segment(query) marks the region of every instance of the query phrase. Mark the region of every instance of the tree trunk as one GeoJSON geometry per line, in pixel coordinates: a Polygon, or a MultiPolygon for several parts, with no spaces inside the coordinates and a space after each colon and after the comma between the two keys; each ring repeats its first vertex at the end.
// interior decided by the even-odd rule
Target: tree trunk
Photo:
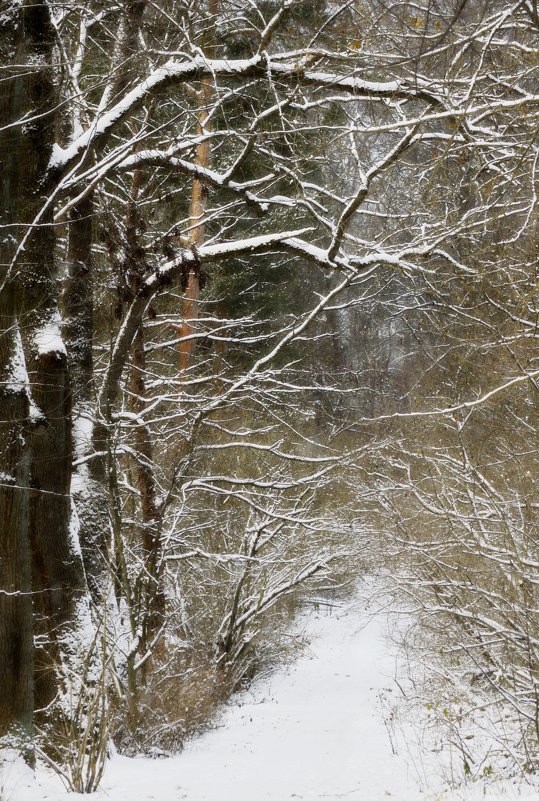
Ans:
{"type": "MultiPolygon", "coordinates": [[[[28,450],[24,427],[29,415],[28,389],[16,319],[12,312],[13,300],[5,287],[0,294],[0,400],[2,411],[0,423],[0,461],[2,468],[0,475],[0,677],[0,737],[10,731],[18,730],[25,740],[31,737],[33,711],[33,638],[30,551],[28,532],[28,450]]],[[[0,251],[3,263],[5,249],[0,251]]]]}
{"type": "MultiPolygon", "coordinates": [[[[135,469],[137,488],[140,494],[142,518],[142,548],[144,560],[140,594],[141,609],[143,617],[141,646],[144,651],[149,646],[161,627],[165,611],[165,599],[162,586],[161,567],[161,549],[160,512],[157,497],[157,486],[155,481],[153,443],[150,431],[144,423],[140,422],[135,429],[135,447],[137,454],[135,469]]],[[[139,415],[144,409],[146,364],[144,346],[144,331],[142,325],[134,341],[131,374],[132,410],[139,415]]]]}
{"type": "Polygon", "coordinates": [[[72,210],[69,226],[68,257],[68,275],[63,296],[63,306],[66,323],[65,334],[72,378],[74,405],[78,408],[87,408],[93,399],[93,334],[94,326],[92,254],[94,199],[92,195],[88,195],[72,210]]]}
{"type": "Polygon", "coordinates": [[[94,286],[92,253],[93,231],[94,197],[90,193],[73,209],[70,217],[68,245],[68,273],[63,296],[63,309],[66,322],[65,332],[73,389],[74,455],[83,461],[74,470],[72,492],[80,523],[79,537],[84,568],[90,592],[96,602],[103,592],[103,577],[107,571],[107,540],[109,529],[108,505],[104,500],[108,493],[105,465],[105,460],[99,457],[92,459],[92,433],[94,421],[94,379],[93,366],[94,310],[94,286]]]}
{"type": "MultiPolygon", "coordinates": [[[[188,273],[182,308],[182,322],[179,333],[182,340],[179,345],[178,366],[180,377],[184,375],[191,362],[195,341],[192,337],[196,329],[195,323],[199,312],[200,272],[193,268],[188,273]]],[[[207,189],[200,179],[194,178],[192,184],[189,218],[189,229],[188,236],[190,244],[196,249],[202,246],[205,240],[205,219],[207,203],[207,189]]],[[[205,78],[201,83],[201,88],[197,94],[197,101],[199,108],[197,116],[197,137],[209,133],[210,128],[209,111],[213,93],[213,82],[211,78],[205,78]]],[[[209,140],[204,140],[197,145],[194,164],[204,168],[209,167],[210,153],[209,140]]],[[[218,8],[218,0],[208,0],[208,10],[211,16],[215,18],[218,8]]],[[[211,42],[207,50],[210,57],[214,55],[215,48],[211,42]]],[[[210,36],[213,36],[214,19],[210,28],[210,36]]]]}
{"type": "MultiPolygon", "coordinates": [[[[77,457],[90,457],[76,471],[74,494],[80,522],[80,540],[85,570],[91,594],[95,601],[100,598],[107,582],[110,563],[109,542],[111,535],[109,512],[110,492],[107,466],[110,447],[110,415],[112,407],[108,406],[105,416],[99,412],[94,420],[94,384],[92,350],[94,331],[93,304],[93,280],[92,259],[94,198],[91,193],[75,207],[71,215],[69,235],[69,274],[64,295],[64,305],[68,321],[67,334],[72,357],[77,426],[76,437],[77,457]]],[[[125,91],[136,72],[133,65],[139,53],[138,40],[146,7],[146,0],[130,0],[124,5],[117,43],[112,61],[116,78],[106,89],[102,99],[103,108],[125,91]]]]}
{"type": "MultiPolygon", "coordinates": [[[[84,593],[85,585],[81,561],[73,541],[70,492],[72,456],[71,427],[71,394],[66,353],[61,337],[57,307],[59,287],[55,264],[55,242],[50,196],[52,189],[44,180],[53,147],[57,100],[53,62],[55,35],[48,4],[29,2],[13,8],[11,23],[17,42],[14,63],[20,65],[20,73],[7,83],[7,92],[12,94],[12,119],[31,117],[33,121],[15,128],[16,146],[9,161],[18,160],[13,167],[14,181],[9,183],[4,205],[13,204],[15,221],[11,278],[15,286],[24,352],[33,406],[32,433],[28,440],[30,494],[27,514],[17,511],[17,518],[25,528],[25,534],[19,537],[31,546],[31,577],[34,606],[34,634],[40,635],[41,648],[35,653],[36,703],[44,706],[55,696],[56,680],[53,665],[57,658],[59,638],[66,624],[74,619],[77,599],[84,593]]],[[[26,456],[17,448],[12,460],[20,460],[19,471],[26,472],[26,456]]],[[[24,581],[28,581],[29,567],[24,567],[24,581]]],[[[7,564],[5,569],[14,574],[16,568],[7,564]]],[[[7,551],[13,559],[14,548],[7,551]]]]}
{"type": "Polygon", "coordinates": [[[11,3],[0,22],[0,58],[7,68],[0,86],[0,118],[5,127],[0,133],[0,169],[3,177],[0,186],[0,220],[4,228],[0,242],[0,401],[1,405],[0,436],[0,610],[0,736],[18,728],[26,736],[31,737],[33,710],[33,635],[30,548],[28,530],[28,500],[29,468],[25,425],[29,415],[28,383],[17,321],[17,293],[16,274],[11,268],[21,230],[19,226],[19,205],[25,138],[21,127],[7,127],[21,117],[26,109],[25,78],[21,67],[24,35],[22,14],[17,3],[11,3]]]}

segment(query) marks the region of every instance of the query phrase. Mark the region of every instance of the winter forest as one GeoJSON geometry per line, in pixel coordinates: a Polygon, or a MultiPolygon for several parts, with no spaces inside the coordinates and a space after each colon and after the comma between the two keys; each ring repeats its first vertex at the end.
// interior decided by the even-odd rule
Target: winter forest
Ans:
{"type": "Polygon", "coordinates": [[[422,667],[406,697],[456,749],[459,776],[534,776],[539,752],[539,547],[538,512],[539,328],[538,255],[539,5],[533,0],[3,0],[0,9],[0,750],[57,773],[68,790],[86,794],[98,789],[111,754],[158,757],[176,753],[211,724],[232,695],[300,653],[303,639],[290,634],[305,609],[344,602],[360,590],[413,621],[403,637],[408,658],[422,667]],[[461,735],[480,715],[492,734],[488,760],[476,739],[461,735]]]}

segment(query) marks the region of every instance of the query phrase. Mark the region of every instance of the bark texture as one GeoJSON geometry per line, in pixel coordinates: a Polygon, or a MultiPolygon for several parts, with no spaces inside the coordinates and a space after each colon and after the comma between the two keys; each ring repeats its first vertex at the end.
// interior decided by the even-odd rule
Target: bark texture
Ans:
{"type": "Polygon", "coordinates": [[[19,727],[29,736],[31,732],[33,711],[33,641],[30,551],[28,528],[29,502],[28,496],[29,474],[29,457],[26,434],[26,426],[29,414],[28,386],[17,320],[19,294],[12,265],[19,236],[20,188],[23,168],[24,136],[20,126],[6,127],[21,117],[26,109],[26,91],[24,74],[19,66],[24,58],[24,25],[21,9],[12,3],[3,16],[0,26],[0,57],[10,79],[0,82],[0,118],[6,126],[0,133],[0,168],[2,175],[0,186],[0,222],[5,227],[0,240],[0,399],[2,411],[0,422],[0,674],[0,736],[19,727]]]}
{"type": "MultiPolygon", "coordinates": [[[[33,629],[41,644],[34,654],[35,682],[34,702],[39,706],[47,704],[56,694],[55,664],[64,625],[74,617],[77,600],[85,590],[83,568],[72,538],[70,489],[72,457],[71,416],[71,392],[67,359],[59,326],[58,305],[59,283],[55,262],[55,239],[50,198],[52,188],[45,179],[53,144],[58,104],[53,64],[55,34],[47,3],[13,4],[9,21],[15,45],[12,54],[14,70],[10,80],[2,83],[10,119],[31,120],[11,129],[2,150],[10,177],[3,189],[2,205],[15,223],[7,246],[8,258],[3,264],[5,283],[2,300],[3,329],[8,332],[2,351],[5,372],[7,354],[15,348],[13,319],[18,318],[29,385],[14,392],[5,433],[12,440],[6,451],[17,470],[16,484],[24,488],[29,484],[31,491],[19,490],[20,500],[11,500],[10,513],[15,524],[3,533],[6,577],[32,591],[20,604],[25,616],[20,633],[4,644],[6,651],[31,664],[31,628],[28,607],[33,597],[33,629]],[[33,415],[27,419],[30,401],[33,415]]],[[[30,719],[28,687],[15,705],[26,722],[30,719]]]]}

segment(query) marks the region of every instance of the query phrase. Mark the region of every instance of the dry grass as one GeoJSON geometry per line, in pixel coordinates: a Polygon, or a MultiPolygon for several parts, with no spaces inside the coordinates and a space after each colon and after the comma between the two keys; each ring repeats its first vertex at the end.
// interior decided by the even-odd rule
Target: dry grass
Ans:
{"type": "Polygon", "coordinates": [[[188,649],[164,655],[150,666],[147,672],[144,688],[140,692],[138,703],[139,714],[135,731],[127,724],[125,709],[117,707],[113,714],[112,727],[113,739],[119,750],[128,753],[140,751],[157,755],[180,751],[188,737],[201,732],[211,726],[221,705],[231,692],[226,676],[216,666],[214,660],[202,650],[188,649]]]}

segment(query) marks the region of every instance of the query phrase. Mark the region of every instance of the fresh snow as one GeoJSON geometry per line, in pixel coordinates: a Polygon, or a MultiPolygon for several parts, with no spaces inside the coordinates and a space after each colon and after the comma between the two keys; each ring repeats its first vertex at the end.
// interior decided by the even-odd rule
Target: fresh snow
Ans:
{"type": "Polygon", "coordinates": [[[37,350],[40,355],[55,353],[63,356],[67,355],[60,328],[61,322],[59,313],[56,310],[44,323],[37,331],[34,336],[34,342],[37,350]]]}
{"type": "Polygon", "coordinates": [[[29,380],[21,335],[18,325],[16,325],[15,336],[14,349],[8,369],[8,375],[9,379],[6,387],[7,391],[15,393],[25,392],[29,401],[29,407],[28,412],[30,421],[36,424],[44,420],[44,414],[35,403],[29,390],[30,385],[29,380]]]}
{"type": "Polygon", "coordinates": [[[73,427],[74,450],[76,459],[80,459],[90,452],[92,443],[93,431],[93,419],[90,410],[82,409],[74,416],[73,427]]]}
{"type": "MultiPolygon", "coordinates": [[[[257,68],[285,76],[296,77],[300,64],[297,57],[287,61],[287,54],[281,54],[281,63],[271,59],[266,53],[259,53],[248,59],[208,59],[202,55],[181,62],[171,59],[151,72],[149,76],[129,92],[109,110],[96,119],[93,125],[81,134],[65,149],[58,146],[54,147],[49,164],[49,170],[65,167],[74,159],[82,156],[95,137],[107,132],[138,103],[154,90],[169,81],[184,82],[197,77],[204,73],[215,76],[221,75],[225,76],[244,75],[257,68]]],[[[399,89],[401,85],[396,81],[382,83],[363,80],[355,76],[344,78],[335,74],[303,70],[303,78],[320,86],[339,87],[362,93],[390,95],[399,89]]],[[[412,89],[409,94],[414,94],[416,90],[412,89]]]]}
{"type": "MultiPolygon", "coordinates": [[[[477,781],[452,791],[444,781],[449,763],[444,753],[432,753],[414,722],[399,718],[397,711],[403,663],[398,648],[388,636],[391,617],[386,613],[371,615],[363,603],[344,609],[314,611],[303,617],[293,636],[306,636],[311,645],[292,666],[260,679],[250,690],[235,697],[224,712],[216,728],[189,744],[181,755],[167,759],[112,757],[96,797],[105,801],[285,801],[289,799],[371,801],[517,801],[537,801],[539,791],[528,785],[518,786],[508,781],[489,785],[477,781]]],[[[6,801],[70,801],[84,796],[67,795],[58,778],[40,769],[36,778],[21,762],[6,766],[0,782],[6,801]]]]}
{"type": "Polygon", "coordinates": [[[9,382],[6,390],[17,393],[28,389],[28,377],[22,340],[18,326],[15,331],[15,345],[8,370],[9,382]]]}

